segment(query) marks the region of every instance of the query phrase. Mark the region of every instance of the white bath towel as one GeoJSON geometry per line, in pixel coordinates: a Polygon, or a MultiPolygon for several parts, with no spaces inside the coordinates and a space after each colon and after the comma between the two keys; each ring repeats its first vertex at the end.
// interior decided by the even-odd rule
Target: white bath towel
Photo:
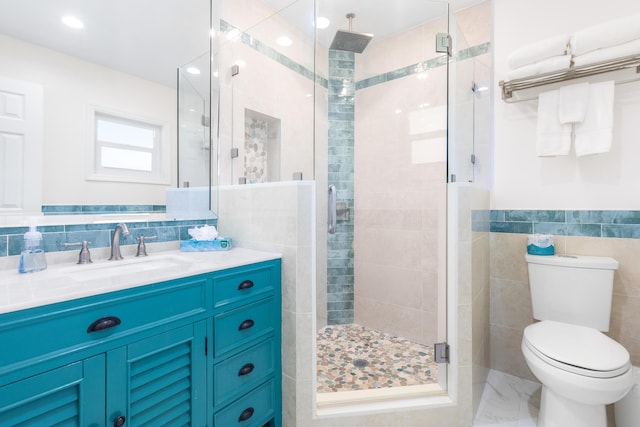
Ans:
{"type": "Polygon", "coordinates": [[[607,81],[605,82],[590,84],[589,91],[587,110],[584,121],[575,125],[575,150],[576,156],[583,156],[592,154],[605,153],[609,151],[612,145],[614,110],[614,98],[615,86],[613,81],[607,81]]]}
{"type": "Polygon", "coordinates": [[[633,15],[609,21],[590,27],[584,29],[573,34],[570,39],[570,50],[573,55],[579,56],[595,50],[605,48],[622,44],[633,40],[640,39],[640,15],[633,15]]]}
{"type": "Polygon", "coordinates": [[[571,142],[571,136],[572,124],[560,124],[558,113],[559,102],[559,92],[555,90],[541,93],[538,97],[537,137],[536,152],[537,156],[551,156],[566,155],[570,152],[571,142]]]}
{"type": "Polygon", "coordinates": [[[573,59],[575,66],[582,66],[604,61],[620,58],[627,56],[636,55],[640,54],[640,39],[636,39],[623,44],[595,50],[580,56],[575,56],[573,59]]]}
{"type": "Polygon", "coordinates": [[[507,79],[510,80],[533,76],[549,72],[564,70],[569,68],[571,60],[571,55],[565,55],[561,56],[557,56],[550,58],[512,70],[509,70],[507,74],[507,79]]]}
{"type": "Polygon", "coordinates": [[[579,83],[577,84],[567,85],[559,88],[559,121],[563,124],[568,124],[581,122],[584,120],[586,112],[589,93],[589,83],[579,83]]]}
{"type": "Polygon", "coordinates": [[[544,60],[551,57],[560,56],[567,54],[567,48],[569,41],[569,35],[563,34],[522,46],[508,55],[508,65],[510,69],[515,69],[544,60]]]}

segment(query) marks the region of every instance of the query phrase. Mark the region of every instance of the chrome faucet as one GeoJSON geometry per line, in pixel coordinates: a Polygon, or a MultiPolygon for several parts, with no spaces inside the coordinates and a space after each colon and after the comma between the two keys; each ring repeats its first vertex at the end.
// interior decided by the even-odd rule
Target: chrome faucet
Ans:
{"type": "Polygon", "coordinates": [[[120,238],[121,234],[127,237],[130,233],[126,224],[120,222],[115,228],[113,232],[111,244],[111,251],[110,255],[109,260],[119,260],[123,259],[120,250],[120,238]]]}

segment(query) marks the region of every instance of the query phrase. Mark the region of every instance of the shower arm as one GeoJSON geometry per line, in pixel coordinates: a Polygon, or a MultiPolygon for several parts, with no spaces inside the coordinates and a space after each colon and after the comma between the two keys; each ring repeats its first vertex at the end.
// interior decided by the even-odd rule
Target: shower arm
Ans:
{"type": "Polygon", "coordinates": [[[335,234],[337,230],[337,201],[336,188],[334,185],[330,185],[328,191],[328,230],[329,234],[335,234]]]}

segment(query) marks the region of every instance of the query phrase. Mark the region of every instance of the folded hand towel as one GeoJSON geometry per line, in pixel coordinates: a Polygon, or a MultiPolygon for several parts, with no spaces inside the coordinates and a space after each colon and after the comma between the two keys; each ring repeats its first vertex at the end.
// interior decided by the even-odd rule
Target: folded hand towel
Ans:
{"type": "Polygon", "coordinates": [[[510,80],[533,76],[549,72],[568,69],[571,61],[571,55],[564,55],[550,58],[512,70],[507,73],[507,79],[510,80]]]}
{"type": "Polygon", "coordinates": [[[632,55],[640,54],[640,38],[623,44],[595,50],[580,56],[573,57],[575,67],[576,66],[580,66],[587,65],[599,62],[606,61],[632,55]]]}
{"type": "Polygon", "coordinates": [[[615,87],[613,80],[589,85],[589,92],[587,110],[584,121],[575,125],[575,148],[576,156],[582,156],[592,154],[605,153],[609,151],[612,143],[613,125],[614,95],[615,87]]]}
{"type": "Polygon", "coordinates": [[[578,56],[599,49],[619,45],[640,38],[640,15],[633,15],[609,21],[584,29],[573,34],[570,40],[570,50],[573,55],[578,56]]]}
{"type": "Polygon", "coordinates": [[[572,125],[568,124],[561,124],[558,117],[559,96],[559,92],[555,89],[554,91],[544,92],[539,95],[538,100],[537,141],[536,152],[537,156],[549,156],[566,155],[569,153],[571,144],[571,133],[572,125]]]}
{"type": "Polygon", "coordinates": [[[589,92],[589,83],[580,83],[571,85],[564,86],[559,89],[559,123],[566,124],[582,122],[585,117],[589,92]]]}
{"type": "Polygon", "coordinates": [[[526,45],[512,52],[508,57],[508,65],[510,69],[515,69],[538,62],[542,60],[556,56],[561,56],[567,54],[567,47],[569,40],[569,35],[563,34],[526,45]]]}

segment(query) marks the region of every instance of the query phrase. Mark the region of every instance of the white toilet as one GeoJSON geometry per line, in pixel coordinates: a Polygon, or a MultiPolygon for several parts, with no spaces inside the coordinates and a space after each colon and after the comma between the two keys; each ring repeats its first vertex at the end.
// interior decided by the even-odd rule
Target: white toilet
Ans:
{"type": "Polygon", "coordinates": [[[584,256],[539,256],[526,254],[533,311],[533,317],[541,321],[525,327],[521,348],[528,366],[542,384],[542,398],[538,421],[539,427],[607,427],[605,405],[618,401],[632,388],[634,381],[629,355],[624,347],[599,331],[609,330],[613,290],[613,277],[619,263],[612,258],[584,256]]]}

